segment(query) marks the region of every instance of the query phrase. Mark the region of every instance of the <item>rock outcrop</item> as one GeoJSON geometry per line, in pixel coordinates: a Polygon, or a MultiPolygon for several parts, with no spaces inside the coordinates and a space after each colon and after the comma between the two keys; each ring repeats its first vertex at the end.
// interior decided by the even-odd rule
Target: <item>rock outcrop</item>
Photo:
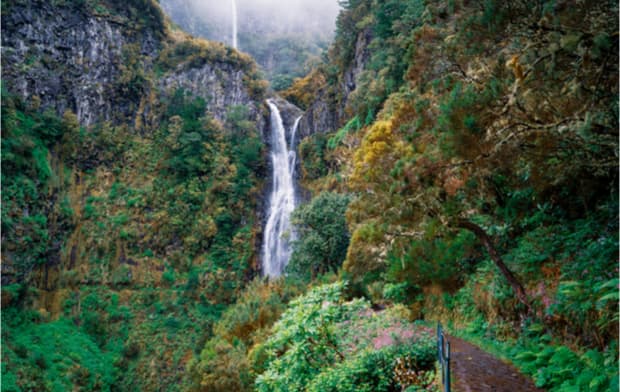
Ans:
{"type": "Polygon", "coordinates": [[[221,121],[225,121],[228,107],[241,105],[247,107],[251,116],[260,124],[260,129],[264,128],[265,123],[261,111],[262,102],[255,102],[244,83],[244,71],[230,64],[223,62],[219,63],[209,63],[196,67],[179,67],[174,71],[163,76],[158,83],[158,89],[164,93],[178,89],[182,89],[205,99],[208,110],[215,118],[221,121]]]}
{"type": "Polygon", "coordinates": [[[192,41],[191,37],[169,31],[168,22],[157,4],[148,2],[148,9],[140,9],[134,4],[105,7],[100,4],[93,8],[84,2],[68,2],[20,1],[4,7],[2,17],[2,56],[3,80],[9,92],[46,110],[50,109],[61,115],[67,110],[74,112],[80,124],[87,127],[102,122],[136,124],[146,122],[146,114],[154,103],[152,97],[164,96],[172,89],[181,88],[194,95],[204,98],[207,104],[207,111],[222,122],[230,105],[245,105],[260,128],[264,127],[264,115],[261,109],[262,97],[250,92],[247,80],[254,76],[247,75],[248,67],[233,61],[210,60],[188,64],[181,63],[163,73],[157,63],[161,52],[166,46],[184,44],[183,40],[192,41]],[[136,15],[151,15],[136,21],[136,15]]]}
{"type": "Polygon", "coordinates": [[[370,29],[364,29],[358,33],[355,46],[355,54],[352,60],[344,72],[342,79],[339,85],[339,91],[336,92],[330,91],[327,87],[320,91],[316,99],[311,104],[306,111],[300,122],[299,133],[302,138],[318,132],[331,132],[337,130],[347,118],[346,114],[349,96],[357,87],[359,77],[364,69],[370,58],[369,45],[372,39],[372,33],[370,29]]]}
{"type": "Polygon", "coordinates": [[[289,129],[293,126],[295,121],[298,117],[303,115],[303,111],[293,104],[284,99],[279,97],[271,98],[279,109],[285,128],[289,129]]]}
{"type": "Polygon", "coordinates": [[[125,23],[126,16],[119,14],[112,15],[91,13],[87,8],[76,5],[55,6],[47,1],[15,3],[7,7],[9,12],[3,12],[2,56],[3,78],[10,92],[21,96],[25,101],[40,100],[41,109],[52,109],[61,115],[66,109],[75,112],[81,124],[88,126],[100,121],[123,121],[132,116],[138,102],[123,93],[120,78],[123,72],[127,45],[135,45],[146,69],[152,68],[152,61],[161,45],[161,32],[145,28],[139,35],[125,23]]]}

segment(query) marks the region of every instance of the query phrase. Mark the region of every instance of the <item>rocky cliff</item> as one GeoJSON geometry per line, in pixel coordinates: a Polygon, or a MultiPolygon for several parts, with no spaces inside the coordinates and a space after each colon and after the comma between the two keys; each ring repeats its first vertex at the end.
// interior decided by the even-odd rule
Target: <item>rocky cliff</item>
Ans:
{"type": "Polygon", "coordinates": [[[129,24],[128,15],[120,9],[107,9],[90,10],[87,6],[69,3],[59,6],[43,1],[16,2],[8,6],[2,15],[2,55],[3,77],[9,91],[19,95],[25,100],[38,100],[43,110],[50,108],[60,114],[67,110],[75,111],[81,124],[91,125],[98,121],[124,121],[134,116],[140,97],[126,92],[121,80],[128,54],[126,48],[130,45],[134,45],[139,54],[141,64],[147,71],[152,69],[152,62],[161,46],[164,33],[163,25],[137,32],[129,24]]]}
{"type": "Polygon", "coordinates": [[[247,107],[255,120],[260,124],[259,128],[263,129],[265,124],[261,110],[262,103],[251,96],[245,84],[246,73],[233,64],[220,62],[213,64],[209,63],[195,67],[179,67],[163,76],[158,82],[157,88],[164,93],[178,89],[182,89],[205,99],[207,103],[207,109],[217,120],[225,121],[228,108],[240,105],[247,107]]]}
{"type": "Polygon", "coordinates": [[[349,101],[349,97],[356,89],[358,85],[360,76],[370,59],[370,52],[369,45],[372,39],[372,33],[370,29],[364,29],[357,34],[354,50],[354,55],[350,61],[344,68],[335,90],[331,87],[325,87],[317,92],[315,100],[311,103],[301,119],[299,131],[301,137],[305,137],[317,132],[322,132],[326,133],[334,131],[338,129],[348,117],[347,112],[347,108],[349,101]]]}
{"type": "Polygon", "coordinates": [[[26,100],[36,102],[42,110],[51,109],[61,116],[66,110],[74,111],[81,125],[89,126],[99,122],[142,124],[154,103],[151,98],[161,96],[172,89],[181,88],[205,99],[208,111],[222,121],[231,105],[247,105],[262,128],[263,123],[258,96],[250,91],[249,80],[256,77],[252,60],[217,45],[201,43],[180,32],[171,30],[159,6],[146,0],[136,0],[123,4],[112,1],[94,3],[76,2],[19,1],[3,7],[2,61],[4,81],[8,90],[26,100]],[[189,63],[183,59],[182,51],[201,45],[207,61],[189,63]],[[166,67],[160,63],[162,53],[170,52],[177,56],[175,65],[166,67]]]}

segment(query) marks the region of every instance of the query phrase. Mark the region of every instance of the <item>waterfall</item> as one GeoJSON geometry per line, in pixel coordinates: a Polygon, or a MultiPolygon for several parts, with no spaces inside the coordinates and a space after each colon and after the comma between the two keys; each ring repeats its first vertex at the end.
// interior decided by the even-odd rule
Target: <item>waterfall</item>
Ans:
{"type": "Polygon", "coordinates": [[[232,4],[232,44],[233,48],[237,49],[237,9],[236,0],[231,0],[232,4]]]}
{"type": "Polygon", "coordinates": [[[286,132],[278,107],[269,99],[267,102],[270,109],[271,141],[272,149],[271,153],[272,167],[272,189],[269,201],[268,219],[264,230],[262,264],[263,274],[270,277],[277,277],[282,273],[289,260],[291,253],[290,242],[296,238],[290,220],[291,214],[295,207],[295,201],[294,174],[296,162],[296,154],[294,149],[296,132],[301,117],[296,118],[291,132],[290,143],[287,147],[286,132]]]}

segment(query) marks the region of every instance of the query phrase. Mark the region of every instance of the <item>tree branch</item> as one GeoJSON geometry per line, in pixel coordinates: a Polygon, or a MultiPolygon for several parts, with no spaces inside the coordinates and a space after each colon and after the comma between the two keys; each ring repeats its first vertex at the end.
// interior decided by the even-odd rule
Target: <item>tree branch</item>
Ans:
{"type": "Polygon", "coordinates": [[[510,269],[506,265],[495,247],[491,238],[480,226],[466,219],[459,219],[456,223],[457,227],[463,228],[468,230],[475,234],[477,238],[481,241],[487,250],[491,259],[494,262],[515,292],[517,299],[526,307],[528,315],[531,312],[531,306],[527,297],[525,290],[522,285],[510,269]]]}

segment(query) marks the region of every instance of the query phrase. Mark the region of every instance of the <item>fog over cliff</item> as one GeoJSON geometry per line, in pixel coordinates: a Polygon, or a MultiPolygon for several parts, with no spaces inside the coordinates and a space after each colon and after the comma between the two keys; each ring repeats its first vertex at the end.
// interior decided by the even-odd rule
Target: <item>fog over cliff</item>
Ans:
{"type": "MultiPolygon", "coordinates": [[[[334,29],[335,19],[340,8],[336,0],[236,0],[239,17],[239,34],[265,34],[269,35],[287,33],[306,33],[331,36],[334,29]]],[[[161,0],[161,4],[165,11],[183,28],[188,28],[190,33],[227,43],[231,43],[232,0],[215,1],[211,0],[161,0]]]]}
{"type": "MultiPolygon", "coordinates": [[[[236,0],[238,24],[238,49],[254,56],[276,88],[285,86],[294,77],[303,75],[308,68],[309,64],[316,60],[332,39],[335,28],[335,21],[340,8],[337,0],[236,0]]],[[[232,45],[232,0],[213,1],[209,0],[160,0],[162,7],[172,20],[184,30],[194,35],[232,45]]]]}

